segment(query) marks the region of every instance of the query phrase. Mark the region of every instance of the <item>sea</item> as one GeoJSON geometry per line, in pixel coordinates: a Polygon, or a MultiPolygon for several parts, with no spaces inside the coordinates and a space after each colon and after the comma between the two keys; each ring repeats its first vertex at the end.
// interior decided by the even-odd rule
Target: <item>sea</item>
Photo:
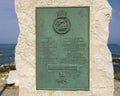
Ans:
{"type": "Polygon", "coordinates": [[[14,64],[15,60],[15,50],[16,44],[0,44],[0,67],[1,65],[5,65],[12,64],[10,65],[14,64]]]}
{"type": "MultiPolygon", "coordinates": [[[[15,50],[16,44],[0,44],[0,67],[2,65],[6,65],[11,64],[9,65],[15,64],[15,50]]],[[[112,58],[115,58],[120,59],[120,45],[116,44],[108,44],[108,48],[109,48],[112,54],[112,58]]],[[[114,73],[116,73],[120,72],[120,64],[116,63],[113,63],[114,69],[114,73]]]]}
{"type": "MultiPolygon", "coordinates": [[[[117,59],[120,59],[120,45],[118,44],[108,44],[108,47],[112,54],[112,58],[115,59],[113,58],[117,59]]],[[[120,63],[113,63],[114,73],[115,74],[120,72],[120,63]]]]}

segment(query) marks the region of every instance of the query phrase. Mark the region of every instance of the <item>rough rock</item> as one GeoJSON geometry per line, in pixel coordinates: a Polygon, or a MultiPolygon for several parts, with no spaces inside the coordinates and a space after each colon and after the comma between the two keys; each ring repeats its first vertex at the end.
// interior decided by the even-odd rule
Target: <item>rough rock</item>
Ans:
{"type": "Polygon", "coordinates": [[[15,69],[14,71],[10,71],[7,78],[6,79],[6,83],[9,84],[14,84],[18,86],[19,84],[17,71],[15,69]]]}
{"type": "Polygon", "coordinates": [[[19,79],[20,89],[19,96],[113,96],[114,87],[113,78],[113,70],[112,59],[110,51],[108,49],[107,44],[109,33],[108,28],[111,16],[111,8],[107,1],[109,0],[15,0],[16,10],[16,11],[18,18],[19,23],[20,33],[17,46],[16,49],[16,54],[15,61],[18,73],[19,79]],[[61,7],[66,6],[64,7],[69,6],[69,7],[74,6],[89,6],[90,8],[90,38],[90,56],[89,54],[90,60],[90,84],[90,90],[88,91],[59,91],[51,90],[53,91],[43,90],[36,90],[36,18],[35,14],[36,7],[61,7]]]}

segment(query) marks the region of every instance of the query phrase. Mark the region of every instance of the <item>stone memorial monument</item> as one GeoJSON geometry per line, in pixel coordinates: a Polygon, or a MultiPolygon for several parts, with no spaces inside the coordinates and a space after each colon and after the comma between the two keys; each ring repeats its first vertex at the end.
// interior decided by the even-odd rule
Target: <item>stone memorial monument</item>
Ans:
{"type": "Polygon", "coordinates": [[[15,60],[18,74],[19,78],[19,96],[113,96],[114,89],[113,78],[113,71],[112,60],[110,52],[107,46],[109,22],[111,17],[111,8],[107,1],[108,0],[16,0],[15,2],[19,25],[20,30],[20,34],[18,39],[18,43],[16,49],[16,55],[15,60]]]}

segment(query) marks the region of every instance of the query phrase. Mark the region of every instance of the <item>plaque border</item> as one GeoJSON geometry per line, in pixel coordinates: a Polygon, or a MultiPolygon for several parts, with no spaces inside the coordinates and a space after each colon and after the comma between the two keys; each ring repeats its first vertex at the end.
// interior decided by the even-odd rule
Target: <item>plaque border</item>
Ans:
{"type": "Polygon", "coordinates": [[[45,6],[41,7],[36,7],[35,10],[35,21],[36,27],[35,25],[36,39],[36,65],[37,63],[37,15],[36,14],[38,9],[41,8],[39,9],[52,8],[88,8],[88,69],[89,67],[88,72],[88,86],[85,90],[85,88],[73,88],[69,89],[63,88],[62,89],[56,88],[47,88],[37,89],[37,65],[35,70],[36,72],[35,71],[36,75],[36,80],[35,78],[36,82],[36,90],[46,90],[53,91],[51,90],[60,91],[90,91],[90,6],[59,6],[61,7],[56,6],[52,7],[54,6],[50,7],[45,7],[47,6],[43,7],[45,6]]]}

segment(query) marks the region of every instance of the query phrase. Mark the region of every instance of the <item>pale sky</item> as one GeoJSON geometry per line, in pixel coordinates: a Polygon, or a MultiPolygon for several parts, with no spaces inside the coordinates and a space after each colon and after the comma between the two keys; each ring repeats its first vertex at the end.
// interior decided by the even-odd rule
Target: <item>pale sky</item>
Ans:
{"type": "Polygon", "coordinates": [[[18,36],[19,32],[18,24],[17,19],[15,12],[14,4],[14,0],[0,0],[0,44],[3,43],[16,43],[17,41],[18,36]]]}
{"type": "MultiPolygon", "coordinates": [[[[19,34],[19,30],[17,18],[15,11],[14,4],[14,0],[0,0],[0,44],[3,43],[17,43],[17,39],[19,34]]],[[[109,42],[107,43],[116,43],[120,44],[120,0],[108,0],[113,9],[112,12],[112,19],[110,25],[109,42]]]]}
{"type": "Polygon", "coordinates": [[[111,3],[112,9],[112,19],[110,23],[110,25],[109,32],[110,30],[109,37],[109,42],[107,43],[115,43],[120,44],[120,0],[109,0],[110,5],[111,3]]]}

